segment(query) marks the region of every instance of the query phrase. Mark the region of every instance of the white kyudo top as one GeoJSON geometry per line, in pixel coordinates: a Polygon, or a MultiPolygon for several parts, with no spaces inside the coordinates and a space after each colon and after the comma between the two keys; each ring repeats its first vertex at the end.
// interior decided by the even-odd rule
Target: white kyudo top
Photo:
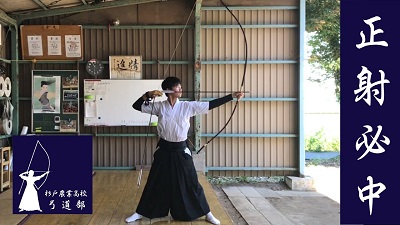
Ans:
{"type": "MultiPolygon", "coordinates": [[[[178,98],[173,108],[167,100],[154,103],[154,106],[152,114],[158,116],[158,124],[157,128],[159,137],[167,141],[172,142],[177,142],[186,141],[188,132],[190,125],[190,118],[196,115],[207,114],[209,110],[209,102],[185,101],[181,101],[180,102],[178,98]]],[[[153,102],[148,105],[142,104],[142,112],[151,114],[153,102]]]]}

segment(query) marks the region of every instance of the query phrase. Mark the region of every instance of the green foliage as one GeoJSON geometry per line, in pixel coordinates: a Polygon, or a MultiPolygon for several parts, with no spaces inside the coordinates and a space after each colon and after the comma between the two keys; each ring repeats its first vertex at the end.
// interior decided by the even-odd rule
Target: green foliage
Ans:
{"type": "Polygon", "coordinates": [[[327,150],[338,151],[340,150],[340,142],[338,138],[333,138],[332,140],[328,141],[327,146],[327,150]]]}
{"type": "Polygon", "coordinates": [[[305,164],[307,165],[305,166],[318,166],[335,167],[340,167],[340,155],[335,157],[327,159],[314,159],[306,160],[305,164]]]}
{"type": "Polygon", "coordinates": [[[329,79],[334,79],[335,83],[335,93],[338,103],[340,100],[340,0],[306,0],[306,31],[313,34],[308,43],[312,48],[311,56],[309,61],[311,65],[318,69],[325,71],[321,78],[314,81],[323,81],[329,79]]]}
{"type": "Polygon", "coordinates": [[[248,183],[252,183],[269,182],[274,183],[283,182],[285,177],[281,176],[263,177],[250,177],[246,176],[230,177],[225,177],[221,176],[219,177],[207,177],[209,182],[212,184],[217,185],[227,185],[231,184],[248,183]]]}
{"type": "Polygon", "coordinates": [[[305,147],[306,151],[322,152],[323,151],[339,151],[340,149],[340,142],[338,138],[335,138],[327,139],[325,135],[324,129],[322,127],[322,129],[316,132],[313,136],[307,137],[306,136],[305,143],[305,147]]]}

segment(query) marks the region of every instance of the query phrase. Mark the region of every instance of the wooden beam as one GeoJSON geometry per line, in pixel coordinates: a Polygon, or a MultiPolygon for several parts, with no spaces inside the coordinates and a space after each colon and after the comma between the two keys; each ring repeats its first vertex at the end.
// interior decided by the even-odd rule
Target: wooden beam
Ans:
{"type": "Polygon", "coordinates": [[[41,7],[43,8],[41,9],[47,10],[48,10],[48,9],[44,3],[40,0],[33,0],[35,3],[41,7]]]}
{"type": "Polygon", "coordinates": [[[165,0],[120,0],[116,1],[103,2],[96,4],[90,4],[73,7],[62,8],[46,10],[45,12],[41,11],[37,11],[24,14],[13,15],[12,17],[16,19],[20,23],[25,20],[30,19],[47,17],[54,16],[70,14],[79,13],[89,11],[119,7],[131,5],[147,3],[154,2],[167,1],[165,0]]]}
{"type": "Polygon", "coordinates": [[[12,25],[16,27],[17,25],[17,21],[9,16],[2,10],[0,8],[0,22],[4,23],[6,25],[12,25]]]}

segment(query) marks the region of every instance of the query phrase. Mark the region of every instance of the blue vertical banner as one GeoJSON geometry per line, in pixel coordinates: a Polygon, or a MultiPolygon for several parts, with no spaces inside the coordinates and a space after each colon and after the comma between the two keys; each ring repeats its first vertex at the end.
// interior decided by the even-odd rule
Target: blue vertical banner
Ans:
{"type": "Polygon", "coordinates": [[[92,214],[92,136],[15,136],[12,138],[13,158],[13,214],[92,214]]]}
{"type": "Polygon", "coordinates": [[[400,75],[398,55],[400,51],[400,29],[398,28],[400,1],[396,0],[341,0],[341,7],[341,202],[341,224],[400,224],[397,207],[389,207],[396,205],[400,202],[400,177],[394,168],[399,164],[400,154],[400,127],[396,122],[398,117],[397,108],[399,104],[397,91],[400,90],[400,75]]]}

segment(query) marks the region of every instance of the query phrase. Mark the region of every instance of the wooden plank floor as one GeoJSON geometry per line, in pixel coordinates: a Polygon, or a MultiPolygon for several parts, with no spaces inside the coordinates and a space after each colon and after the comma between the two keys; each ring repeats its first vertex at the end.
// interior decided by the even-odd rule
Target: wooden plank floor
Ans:
{"type": "MultiPolygon", "coordinates": [[[[139,171],[126,171],[122,170],[110,171],[105,171],[97,171],[93,178],[93,213],[89,214],[59,215],[61,214],[48,215],[34,214],[27,217],[20,225],[85,225],[89,225],[93,224],[100,225],[126,225],[125,219],[134,212],[139,201],[145,184],[147,180],[148,171],[143,171],[142,184],[138,189],[136,184],[139,171]]],[[[207,199],[214,216],[220,220],[222,225],[233,225],[232,221],[218,200],[212,187],[208,182],[206,178],[203,174],[199,173],[199,180],[204,189],[207,199]]],[[[165,224],[176,225],[210,225],[210,223],[206,222],[204,217],[199,218],[191,222],[175,221],[169,216],[164,218],[150,219],[144,218],[140,221],[128,223],[132,225],[156,224],[161,225],[165,224]]]]}
{"type": "Polygon", "coordinates": [[[0,194],[0,225],[16,225],[28,215],[26,214],[13,214],[12,205],[13,204],[12,199],[12,188],[6,190],[0,194]]]}

